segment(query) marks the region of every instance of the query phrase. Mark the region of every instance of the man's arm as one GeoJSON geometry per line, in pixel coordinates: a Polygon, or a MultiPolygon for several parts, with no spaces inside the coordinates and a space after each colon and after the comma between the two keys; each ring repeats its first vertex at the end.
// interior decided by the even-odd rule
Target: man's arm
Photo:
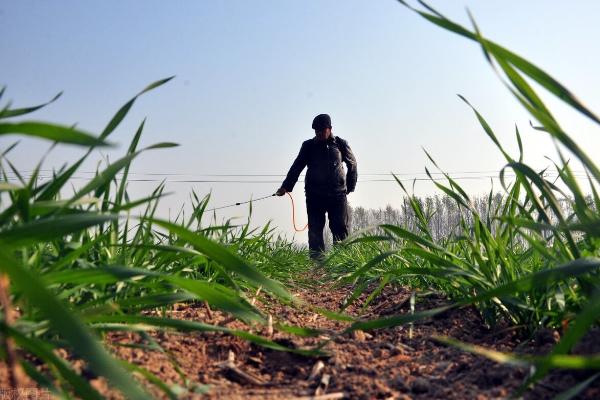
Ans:
{"type": "Polygon", "coordinates": [[[302,171],[306,166],[308,161],[307,156],[307,151],[306,146],[303,142],[299,153],[292,165],[287,175],[280,188],[277,192],[277,194],[282,195],[286,192],[291,192],[297,181],[299,176],[302,171]],[[283,188],[284,192],[281,192],[283,188]]]}
{"type": "Polygon", "coordinates": [[[354,155],[347,141],[344,141],[344,145],[343,160],[347,167],[347,174],[346,178],[347,192],[349,193],[354,191],[356,186],[357,180],[357,163],[354,155]]]}

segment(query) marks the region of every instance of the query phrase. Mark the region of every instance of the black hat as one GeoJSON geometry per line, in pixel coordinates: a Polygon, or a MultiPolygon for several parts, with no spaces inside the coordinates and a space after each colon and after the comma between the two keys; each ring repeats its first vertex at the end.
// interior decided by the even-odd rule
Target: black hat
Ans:
{"type": "Polygon", "coordinates": [[[327,128],[331,128],[331,119],[329,115],[327,114],[318,114],[314,119],[312,123],[312,129],[319,130],[325,129],[327,128]]]}

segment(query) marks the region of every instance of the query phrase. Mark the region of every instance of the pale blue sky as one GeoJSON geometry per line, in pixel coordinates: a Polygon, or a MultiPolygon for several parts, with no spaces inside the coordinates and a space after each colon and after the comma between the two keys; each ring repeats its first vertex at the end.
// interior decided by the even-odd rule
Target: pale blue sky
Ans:
{"type": "MultiPolygon", "coordinates": [[[[502,159],[455,93],[463,94],[488,118],[502,140],[514,150],[514,123],[522,129],[528,161],[537,166],[547,165],[544,155],[554,156],[552,144],[544,135],[529,128],[529,119],[491,71],[475,44],[434,26],[392,0],[220,1],[114,1],[92,2],[70,1],[5,1],[0,4],[0,53],[3,57],[0,84],[7,85],[6,95],[17,107],[43,102],[64,89],[61,100],[36,114],[34,118],[70,124],[98,133],[117,109],[147,83],[175,74],[177,79],[141,98],[112,139],[121,146],[109,153],[112,160],[124,152],[140,120],[148,116],[143,142],[176,141],[181,147],[142,155],[133,165],[133,173],[178,173],[169,180],[204,179],[199,174],[285,174],[304,139],[311,137],[310,123],[315,114],[326,112],[332,116],[335,133],[348,140],[358,158],[360,180],[373,179],[365,174],[396,172],[420,177],[427,160],[420,148],[425,147],[447,171],[495,171],[503,165],[502,159]]],[[[600,1],[533,0],[515,1],[437,0],[430,3],[448,16],[468,25],[465,6],[471,10],[484,34],[538,64],[574,91],[593,110],[600,111],[600,61],[598,51],[600,1]]],[[[198,184],[169,182],[168,190],[176,193],[163,202],[162,213],[179,208],[193,187],[200,195],[212,190],[214,207],[274,192],[279,183],[248,184],[198,184]]],[[[402,193],[394,183],[360,182],[349,202],[369,208],[396,204],[402,193]]],[[[594,156],[599,147],[598,128],[551,99],[547,100],[576,140],[594,156]]],[[[291,232],[289,201],[284,197],[256,203],[254,221],[259,225],[271,218],[285,232],[291,232]]],[[[24,140],[11,158],[23,170],[30,169],[49,144],[33,140],[24,140]]],[[[46,164],[48,168],[76,158],[81,151],[70,146],[52,152],[46,164]]],[[[489,180],[462,181],[470,193],[488,192],[489,180]]],[[[131,182],[133,197],[148,193],[157,182],[131,182]]],[[[301,182],[294,191],[300,220],[305,220],[301,182]]],[[[415,186],[418,194],[435,193],[430,184],[420,182],[415,186]]],[[[224,217],[245,214],[246,209],[232,209],[218,215],[224,217]]],[[[82,171],[92,171],[101,154],[82,171]]],[[[0,144],[3,148],[15,139],[2,138],[0,144]]]]}

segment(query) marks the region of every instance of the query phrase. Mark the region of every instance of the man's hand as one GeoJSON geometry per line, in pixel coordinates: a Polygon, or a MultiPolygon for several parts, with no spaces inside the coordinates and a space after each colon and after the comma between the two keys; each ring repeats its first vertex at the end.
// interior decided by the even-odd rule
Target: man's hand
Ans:
{"type": "Polygon", "coordinates": [[[287,192],[287,190],[282,187],[278,189],[275,194],[278,196],[282,196],[286,194],[287,192]]]}

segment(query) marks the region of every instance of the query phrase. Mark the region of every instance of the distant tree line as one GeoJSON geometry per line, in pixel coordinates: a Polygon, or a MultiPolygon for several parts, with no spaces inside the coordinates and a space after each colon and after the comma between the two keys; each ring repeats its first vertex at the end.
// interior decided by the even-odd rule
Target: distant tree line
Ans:
{"type": "MultiPolygon", "coordinates": [[[[447,196],[436,196],[418,197],[414,198],[420,205],[429,221],[428,227],[435,241],[458,232],[461,219],[465,219],[467,223],[472,223],[472,215],[460,207],[454,200],[447,196]]],[[[413,231],[417,231],[417,218],[408,198],[404,197],[398,209],[388,204],[385,208],[373,209],[366,209],[360,206],[351,208],[351,230],[355,231],[382,224],[391,224],[398,225],[413,231]]],[[[493,195],[490,202],[488,196],[472,197],[472,205],[478,212],[482,219],[487,219],[491,209],[492,215],[502,201],[502,196],[498,193],[493,195]]]]}
{"type": "MultiPolygon", "coordinates": [[[[435,196],[417,197],[413,198],[420,204],[429,222],[428,226],[434,240],[438,241],[451,235],[458,234],[461,230],[460,223],[462,218],[469,226],[474,222],[471,214],[457,204],[455,200],[447,196],[433,195],[435,196]]],[[[399,207],[390,205],[383,208],[369,209],[359,206],[349,208],[351,232],[357,231],[383,224],[392,224],[404,227],[414,232],[418,231],[417,218],[408,197],[404,197],[399,207]]],[[[492,220],[499,207],[503,205],[504,199],[502,194],[496,193],[490,197],[486,195],[471,197],[472,205],[483,221],[492,220]]],[[[563,199],[560,203],[565,215],[570,215],[572,212],[571,199],[563,199]]],[[[326,242],[331,244],[332,238],[329,229],[325,229],[326,242]]],[[[498,226],[499,222],[495,220],[492,224],[492,232],[498,226]]],[[[591,196],[588,203],[593,203],[591,196]]]]}

